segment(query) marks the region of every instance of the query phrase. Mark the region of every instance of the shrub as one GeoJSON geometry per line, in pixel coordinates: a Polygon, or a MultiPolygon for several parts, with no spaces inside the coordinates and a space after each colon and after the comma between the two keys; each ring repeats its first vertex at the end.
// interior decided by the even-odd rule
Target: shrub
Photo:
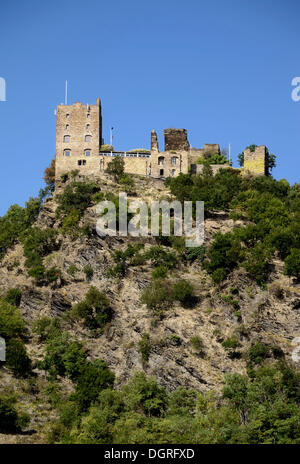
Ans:
{"type": "Polygon", "coordinates": [[[159,266],[152,271],[152,275],[153,279],[155,279],[166,278],[168,273],[168,268],[165,266],[159,266]]]}
{"type": "Polygon", "coordinates": [[[13,306],[19,307],[21,302],[22,294],[22,293],[19,289],[15,288],[12,288],[7,291],[5,295],[4,300],[5,301],[9,304],[13,306]]]}
{"type": "Polygon", "coordinates": [[[34,321],[32,328],[33,333],[37,334],[40,342],[46,341],[52,337],[56,336],[59,334],[60,328],[59,320],[56,318],[52,318],[45,316],[34,321]]]}
{"type": "Polygon", "coordinates": [[[0,394],[0,432],[5,434],[10,433],[16,433],[20,432],[23,427],[27,426],[30,420],[28,414],[24,413],[17,412],[15,405],[16,401],[16,397],[12,395],[0,394]]]}
{"type": "Polygon", "coordinates": [[[11,369],[16,376],[24,377],[28,375],[31,371],[31,361],[27,354],[26,349],[22,341],[18,339],[12,339],[14,338],[8,340],[6,348],[6,362],[7,366],[11,369]]]}
{"type": "Polygon", "coordinates": [[[79,214],[79,217],[81,217],[86,209],[92,204],[92,199],[93,195],[99,191],[100,187],[96,183],[87,181],[83,182],[76,182],[74,181],[66,186],[63,192],[55,197],[59,205],[56,212],[58,217],[67,215],[74,211],[79,214]]]}
{"type": "Polygon", "coordinates": [[[25,209],[17,205],[12,205],[9,209],[5,215],[0,218],[0,255],[3,256],[6,252],[9,247],[13,245],[16,241],[31,225],[36,219],[40,210],[41,200],[36,198],[31,198],[26,204],[25,209]]]}
{"type": "Polygon", "coordinates": [[[62,233],[65,234],[72,232],[74,233],[77,230],[78,224],[80,220],[80,213],[78,210],[74,209],[64,218],[62,226],[62,233]]]}
{"type": "Polygon", "coordinates": [[[142,372],[137,372],[132,377],[128,383],[122,389],[123,399],[126,409],[133,412],[134,411],[141,412],[147,416],[162,416],[167,407],[168,396],[165,388],[159,386],[154,378],[149,378],[142,372]]]}
{"type": "Polygon", "coordinates": [[[237,266],[240,256],[240,245],[237,239],[230,233],[224,234],[217,233],[207,253],[209,261],[204,264],[209,273],[211,273],[213,278],[214,282],[218,283],[222,280],[237,266]]]}
{"type": "Polygon", "coordinates": [[[159,246],[152,246],[145,254],[145,258],[150,260],[155,266],[165,266],[169,268],[172,268],[176,266],[178,262],[178,260],[175,253],[174,252],[170,252],[164,249],[163,247],[159,246]]]}
{"type": "Polygon", "coordinates": [[[119,277],[124,277],[126,273],[126,266],[124,262],[120,262],[114,266],[111,266],[111,267],[107,269],[106,276],[110,278],[119,277]]]}
{"type": "Polygon", "coordinates": [[[149,360],[151,345],[150,341],[150,337],[148,333],[144,333],[142,336],[141,340],[138,343],[138,350],[141,355],[143,363],[145,363],[149,360]]]}
{"type": "Polygon", "coordinates": [[[290,253],[287,257],[285,261],[285,265],[284,272],[289,276],[297,277],[296,278],[298,281],[300,278],[300,249],[297,249],[293,248],[290,253]]]}
{"type": "Polygon", "coordinates": [[[200,337],[196,335],[190,338],[190,344],[195,351],[199,352],[203,349],[204,345],[203,342],[200,337]]]}
{"type": "Polygon", "coordinates": [[[57,268],[54,266],[53,266],[45,272],[45,277],[48,283],[50,283],[54,282],[60,278],[61,276],[61,271],[57,268]]]}
{"type": "Polygon", "coordinates": [[[74,341],[70,341],[70,335],[66,332],[54,332],[52,337],[47,338],[46,354],[41,366],[44,369],[49,371],[51,377],[54,378],[58,375],[62,376],[66,375],[72,379],[70,380],[75,380],[85,368],[86,364],[86,353],[81,343],[74,341]]]}
{"type": "Polygon", "coordinates": [[[118,182],[120,178],[124,173],[125,163],[123,158],[118,156],[116,156],[109,162],[107,166],[106,173],[113,176],[115,181],[118,182]]]}
{"type": "Polygon", "coordinates": [[[201,263],[204,259],[206,250],[204,245],[197,247],[190,247],[186,248],[185,252],[185,256],[188,261],[192,261],[199,260],[201,263]]]}
{"type": "Polygon", "coordinates": [[[55,182],[55,158],[53,158],[50,164],[50,166],[45,169],[43,179],[47,186],[49,186],[50,190],[52,191],[54,190],[55,182]]]}
{"type": "Polygon", "coordinates": [[[82,318],[86,326],[91,329],[101,329],[111,320],[112,316],[112,310],[110,306],[110,303],[106,295],[95,288],[97,287],[91,287],[86,295],[85,300],[73,306],[72,313],[74,317],[82,318]]]}
{"type": "Polygon", "coordinates": [[[79,270],[73,263],[72,266],[71,264],[67,270],[67,273],[73,277],[74,277],[77,272],[79,272],[79,270]]]}
{"type": "Polygon", "coordinates": [[[181,345],[181,339],[178,335],[174,334],[171,334],[168,338],[171,344],[175,346],[177,346],[181,345]]]}
{"type": "Polygon", "coordinates": [[[98,359],[94,361],[86,363],[85,367],[82,371],[80,376],[78,377],[77,382],[75,393],[71,395],[71,399],[75,400],[81,410],[83,411],[87,410],[91,403],[95,401],[98,398],[100,391],[113,386],[115,376],[108,368],[106,363],[102,360],[98,359]]]}
{"type": "Polygon", "coordinates": [[[168,282],[163,280],[156,279],[148,285],[149,286],[144,289],[141,296],[141,302],[147,305],[148,309],[157,310],[167,306],[172,302],[172,291],[168,282]]]}
{"type": "Polygon", "coordinates": [[[228,349],[233,349],[237,348],[238,344],[239,344],[238,340],[236,336],[232,336],[230,337],[229,337],[225,340],[222,342],[222,346],[227,350],[228,349]]]}
{"type": "Polygon", "coordinates": [[[265,245],[261,243],[257,243],[254,247],[250,249],[245,252],[245,259],[242,264],[242,265],[250,275],[253,278],[260,284],[266,281],[268,274],[268,270],[270,262],[271,255],[269,250],[267,249],[265,245]]]}
{"type": "Polygon", "coordinates": [[[260,364],[267,356],[269,352],[269,351],[268,347],[264,344],[260,342],[255,343],[257,344],[252,345],[248,352],[248,354],[249,360],[255,364],[260,364]]]}
{"type": "Polygon", "coordinates": [[[6,339],[6,340],[13,337],[19,337],[25,334],[25,325],[20,312],[16,307],[10,305],[6,302],[0,302],[0,336],[6,339]]]}
{"type": "Polygon", "coordinates": [[[92,278],[94,273],[93,269],[90,265],[86,265],[83,269],[84,274],[85,272],[86,278],[89,282],[92,278]]]}
{"type": "Polygon", "coordinates": [[[182,303],[184,305],[189,305],[193,303],[194,303],[195,299],[194,292],[194,288],[192,284],[186,280],[182,279],[176,282],[173,287],[173,298],[178,301],[182,303]]]}

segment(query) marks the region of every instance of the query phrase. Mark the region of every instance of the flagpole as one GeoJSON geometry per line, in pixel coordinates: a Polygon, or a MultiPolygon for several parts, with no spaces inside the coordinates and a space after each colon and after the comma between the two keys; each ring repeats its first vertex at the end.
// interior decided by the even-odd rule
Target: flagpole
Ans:
{"type": "Polygon", "coordinates": [[[68,93],[68,82],[66,79],[65,86],[65,105],[67,105],[68,93]]]}

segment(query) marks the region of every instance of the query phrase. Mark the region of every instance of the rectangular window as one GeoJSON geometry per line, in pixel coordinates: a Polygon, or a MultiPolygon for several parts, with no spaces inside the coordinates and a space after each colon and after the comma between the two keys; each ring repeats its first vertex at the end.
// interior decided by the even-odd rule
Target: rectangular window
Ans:
{"type": "Polygon", "coordinates": [[[90,156],[91,152],[90,150],[85,150],[85,156],[90,156]]]}
{"type": "Polygon", "coordinates": [[[91,142],[91,135],[86,135],[85,138],[85,142],[91,142]]]}
{"type": "Polygon", "coordinates": [[[70,142],[70,136],[69,135],[65,135],[64,138],[64,142],[66,143],[70,142]]]}
{"type": "Polygon", "coordinates": [[[78,160],[78,164],[79,166],[86,165],[86,160],[78,160]]]}
{"type": "Polygon", "coordinates": [[[69,157],[71,153],[70,150],[65,150],[64,153],[65,156],[69,157]]]}
{"type": "Polygon", "coordinates": [[[162,169],[160,169],[160,176],[163,176],[164,174],[164,170],[162,169]]]}

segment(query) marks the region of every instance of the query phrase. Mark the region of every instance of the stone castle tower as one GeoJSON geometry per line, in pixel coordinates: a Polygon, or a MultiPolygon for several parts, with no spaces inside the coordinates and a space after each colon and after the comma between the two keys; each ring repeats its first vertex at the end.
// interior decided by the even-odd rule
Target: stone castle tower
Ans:
{"type": "Polygon", "coordinates": [[[98,97],[95,105],[87,105],[77,102],[73,105],[58,105],[56,112],[57,116],[56,127],[56,177],[60,177],[64,173],[69,171],[78,169],[85,174],[92,174],[95,169],[99,169],[99,148],[102,142],[102,120],[101,103],[98,97]],[[96,158],[98,161],[97,167],[93,161],[96,158]]]}
{"type": "MultiPolygon", "coordinates": [[[[219,144],[204,144],[204,148],[195,148],[190,146],[186,129],[179,129],[173,128],[164,130],[164,151],[159,151],[157,133],[153,130],[151,134],[151,150],[132,151],[126,152],[100,151],[103,144],[102,131],[102,115],[100,98],[97,98],[95,105],[87,105],[77,102],[72,105],[57,105],[56,142],[56,180],[60,179],[62,175],[71,171],[79,171],[79,175],[94,177],[101,176],[113,156],[121,156],[124,160],[125,172],[158,178],[174,177],[182,173],[201,173],[204,165],[197,162],[200,158],[206,161],[211,155],[220,154],[219,144]]],[[[264,145],[254,149],[246,149],[244,153],[244,168],[241,172],[257,175],[268,175],[267,168],[268,162],[268,150],[264,145]]],[[[230,168],[229,164],[210,165],[214,174],[221,169],[230,168]]]]}

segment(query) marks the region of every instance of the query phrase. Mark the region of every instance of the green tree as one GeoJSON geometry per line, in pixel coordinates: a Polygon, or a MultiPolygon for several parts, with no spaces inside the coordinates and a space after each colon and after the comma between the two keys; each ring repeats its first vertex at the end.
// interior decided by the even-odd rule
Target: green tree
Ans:
{"type": "Polygon", "coordinates": [[[286,258],[285,263],[284,272],[289,276],[297,277],[296,278],[298,281],[300,278],[300,249],[298,248],[292,248],[288,257],[286,258]]]}
{"type": "Polygon", "coordinates": [[[119,182],[119,180],[123,175],[124,173],[125,163],[123,158],[119,156],[115,156],[108,164],[106,169],[106,173],[113,176],[115,181],[115,182],[119,182]]]}

